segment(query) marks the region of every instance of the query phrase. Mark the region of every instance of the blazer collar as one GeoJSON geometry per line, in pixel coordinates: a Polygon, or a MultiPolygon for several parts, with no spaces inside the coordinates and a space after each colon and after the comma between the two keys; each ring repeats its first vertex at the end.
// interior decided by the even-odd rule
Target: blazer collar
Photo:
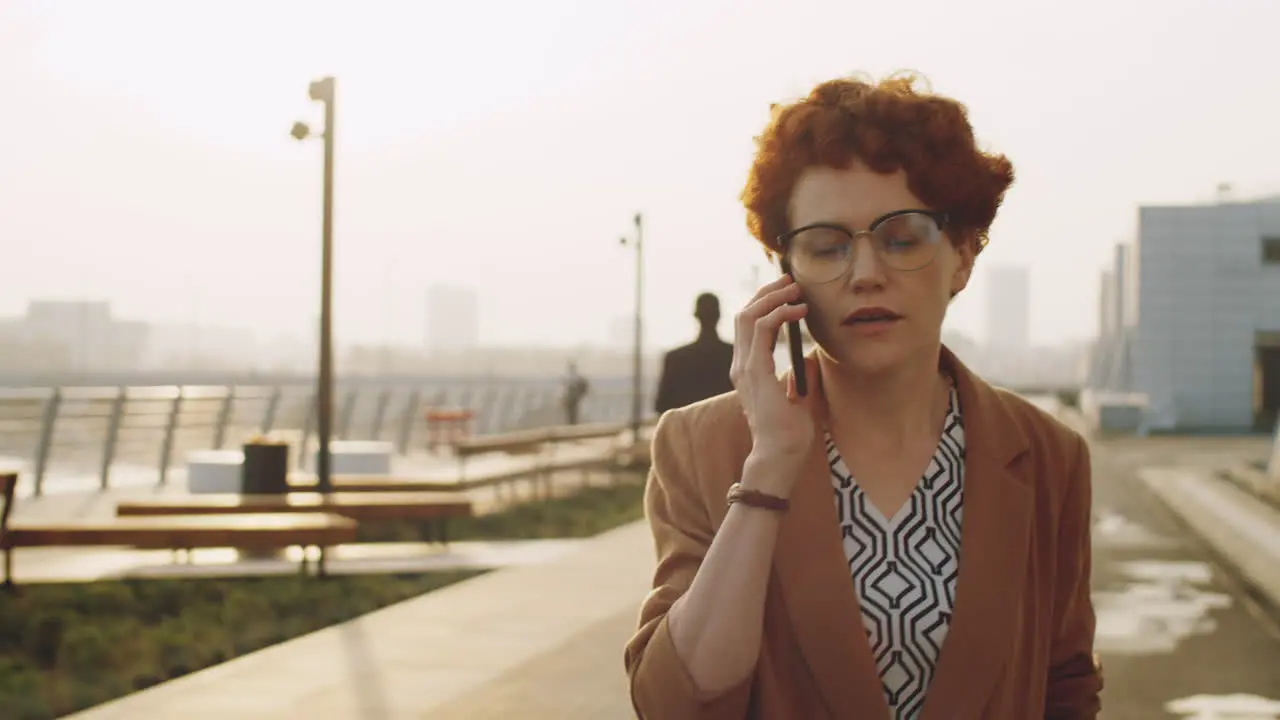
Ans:
{"type": "MultiPolygon", "coordinates": [[[[988,692],[1010,656],[1024,579],[1033,496],[1026,477],[1019,473],[1014,462],[1029,446],[1026,433],[1013,418],[1000,394],[966,368],[945,346],[939,362],[955,379],[966,431],[964,507],[959,568],[953,617],[928,692],[921,720],[977,717],[988,692]]],[[[833,717],[890,717],[838,530],[825,449],[820,435],[816,440],[806,469],[792,491],[790,511],[781,526],[774,564],[786,610],[805,660],[833,717]]]]}

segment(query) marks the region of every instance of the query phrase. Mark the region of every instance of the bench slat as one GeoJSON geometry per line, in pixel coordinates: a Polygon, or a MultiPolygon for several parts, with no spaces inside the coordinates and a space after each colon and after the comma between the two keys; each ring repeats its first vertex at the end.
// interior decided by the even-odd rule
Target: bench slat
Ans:
{"type": "MultiPolygon", "coordinates": [[[[630,423],[606,422],[574,425],[563,425],[458,439],[451,443],[455,456],[462,458],[493,452],[500,452],[508,454],[524,454],[535,453],[550,443],[604,439],[620,435],[631,428],[630,423]]],[[[642,429],[651,429],[657,419],[647,419],[642,425],[642,429]]]]}
{"type": "Polygon", "coordinates": [[[554,427],[550,429],[549,433],[551,441],[565,441],[601,439],[618,436],[631,427],[626,423],[594,423],[590,424],[571,425],[554,427]]]}
{"type": "Polygon", "coordinates": [[[427,519],[471,516],[473,505],[471,499],[462,493],[368,492],[323,494],[310,492],[297,492],[284,495],[260,495],[214,494],[172,498],[150,498],[121,502],[116,507],[117,516],[126,517],[188,515],[219,515],[277,513],[307,513],[321,511],[359,520],[427,519]]]}
{"type": "Polygon", "coordinates": [[[538,429],[483,436],[476,436],[460,439],[451,443],[455,456],[461,458],[493,452],[500,452],[508,454],[525,454],[538,452],[551,438],[551,431],[547,428],[538,429]]]}
{"type": "MultiPolygon", "coordinates": [[[[400,478],[384,475],[335,475],[330,477],[333,493],[419,493],[424,492],[441,493],[452,492],[459,489],[458,481],[451,480],[434,480],[419,478],[400,478]]],[[[318,484],[318,477],[310,474],[297,474],[289,476],[289,486],[295,488],[294,492],[314,491],[318,484]]]]}
{"type": "Polygon", "coordinates": [[[336,545],[355,541],[357,524],[351,519],[328,513],[277,513],[231,516],[135,517],[66,523],[25,523],[10,526],[4,540],[6,547],[117,545],[153,549],[205,547],[272,547],[282,545],[336,545]]]}

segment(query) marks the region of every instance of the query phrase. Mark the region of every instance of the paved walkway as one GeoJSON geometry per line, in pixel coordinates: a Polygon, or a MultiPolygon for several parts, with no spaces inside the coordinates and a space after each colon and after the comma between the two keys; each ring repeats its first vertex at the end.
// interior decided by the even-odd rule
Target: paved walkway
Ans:
{"type": "Polygon", "coordinates": [[[631,631],[652,571],[652,542],[644,523],[635,523],[599,536],[550,563],[493,572],[170,682],[75,715],[72,720],[127,720],[151,718],[274,720],[288,718],[339,718],[356,720],[538,718],[607,720],[632,717],[622,665],[622,646],[631,631]]]}
{"type": "Polygon", "coordinates": [[[1150,490],[1178,515],[1189,528],[1208,543],[1223,562],[1231,565],[1253,592],[1258,593],[1272,612],[1280,611],[1280,510],[1251,496],[1244,490],[1227,480],[1206,471],[1182,467],[1154,466],[1141,469],[1140,476],[1150,490]]]}
{"type": "MultiPolygon", "coordinates": [[[[21,584],[91,582],[111,579],[281,576],[298,574],[301,558],[301,548],[291,547],[278,556],[269,558],[243,558],[232,548],[198,549],[188,555],[162,550],[137,550],[125,548],[26,548],[17,550],[13,556],[15,581],[21,584]]],[[[542,539],[536,540],[472,541],[452,542],[447,547],[428,543],[360,543],[329,548],[325,567],[330,575],[403,573],[413,573],[465,569],[485,570],[538,564],[553,561],[583,543],[583,539],[542,539]]]]}
{"type": "Polygon", "coordinates": [[[1165,437],[1094,442],[1094,552],[1093,601],[1098,618],[1095,647],[1102,657],[1107,684],[1102,697],[1106,720],[1142,720],[1191,716],[1192,706],[1204,712],[1193,717],[1275,718],[1273,712],[1229,713],[1230,707],[1268,707],[1280,700],[1280,616],[1258,604],[1254,589],[1242,582],[1236,564],[1265,559],[1266,547],[1237,546],[1228,550],[1200,531],[1213,524],[1235,523],[1239,517],[1220,514],[1226,501],[1236,513],[1260,506],[1260,501],[1234,496],[1235,489],[1214,478],[1214,469],[1254,456],[1263,445],[1252,439],[1165,437]],[[1197,502],[1167,502],[1192,487],[1197,502]]]}

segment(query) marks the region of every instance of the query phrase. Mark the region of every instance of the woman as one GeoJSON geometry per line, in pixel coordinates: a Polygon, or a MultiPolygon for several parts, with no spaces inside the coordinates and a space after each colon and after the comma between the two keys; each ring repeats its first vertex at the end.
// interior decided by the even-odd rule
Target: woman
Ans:
{"type": "Polygon", "coordinates": [[[994,389],[968,370],[939,341],[947,305],[965,286],[1014,171],[1006,158],[978,151],[962,105],[917,89],[909,76],[873,84],[850,78],[826,82],[800,102],[777,108],[761,139],[743,198],[751,231],[771,253],[790,262],[791,275],[764,286],[737,316],[732,375],[735,391],[663,415],[655,433],[646,507],[659,554],[653,589],[641,608],[640,627],[625,650],[633,700],[639,716],[653,720],[693,718],[1010,718],[1094,718],[1099,711],[1100,673],[1091,653],[1095,621],[1089,593],[1091,480],[1088,448],[1078,435],[1015,395],[994,389]],[[771,357],[782,324],[803,319],[819,349],[805,360],[810,392],[799,398],[790,371],[779,380],[771,357]]]}

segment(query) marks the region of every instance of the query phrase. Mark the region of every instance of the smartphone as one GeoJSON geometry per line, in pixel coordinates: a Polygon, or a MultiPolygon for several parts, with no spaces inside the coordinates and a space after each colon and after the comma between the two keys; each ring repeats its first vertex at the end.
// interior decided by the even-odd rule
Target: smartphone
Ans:
{"type": "MultiPolygon", "coordinates": [[[[786,334],[788,338],[790,359],[798,395],[802,397],[807,396],[807,381],[803,351],[801,330],[798,321],[788,321],[786,334]]],[[[782,272],[787,275],[791,276],[791,270],[787,260],[784,255],[780,260],[782,272]]],[[[790,304],[800,304],[804,300],[798,300],[790,304]]]]}

